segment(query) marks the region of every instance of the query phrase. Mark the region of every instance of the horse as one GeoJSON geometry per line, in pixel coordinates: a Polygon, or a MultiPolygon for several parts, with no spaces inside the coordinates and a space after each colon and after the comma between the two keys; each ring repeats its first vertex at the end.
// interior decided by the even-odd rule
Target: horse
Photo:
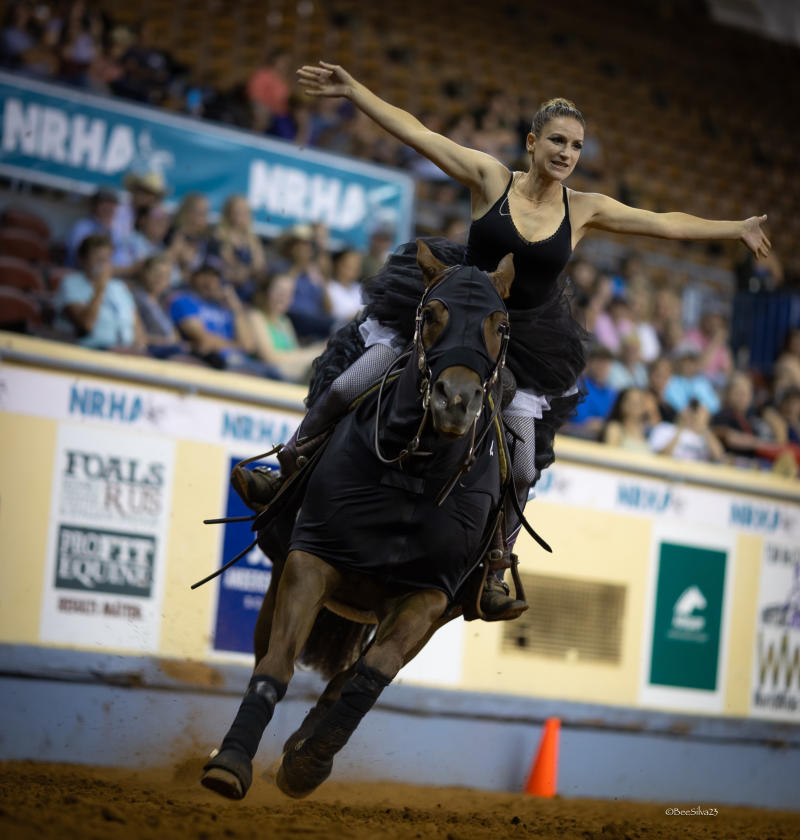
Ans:
{"type": "Polygon", "coordinates": [[[328,441],[293,479],[295,504],[279,522],[269,516],[285,491],[255,520],[260,544],[273,557],[286,556],[276,567],[255,627],[256,666],[231,727],[203,769],[202,785],[230,799],[243,799],[252,782],[252,761],[277,703],[283,698],[298,659],[321,667],[332,680],[297,732],[287,741],[275,783],[287,795],[298,799],[309,794],[330,775],[334,758],[386,686],[442,625],[459,616],[486,578],[485,558],[510,484],[508,454],[500,420],[499,381],[510,333],[505,303],[514,275],[512,255],[506,255],[491,274],[470,266],[445,267],[422,241],[418,241],[418,260],[425,287],[417,312],[413,346],[334,428],[328,441]],[[288,555],[275,555],[275,546],[289,547],[288,555]]]}

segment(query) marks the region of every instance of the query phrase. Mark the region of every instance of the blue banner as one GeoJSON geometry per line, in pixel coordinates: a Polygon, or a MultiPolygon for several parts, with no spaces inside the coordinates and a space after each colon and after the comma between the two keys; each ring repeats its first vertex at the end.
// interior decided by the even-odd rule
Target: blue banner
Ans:
{"type": "Polygon", "coordinates": [[[414,181],[403,172],[271,139],[111,98],[105,98],[0,72],[0,174],[88,194],[100,187],[121,188],[125,172],[161,172],[170,188],[170,201],[178,201],[189,192],[202,192],[209,198],[212,212],[219,212],[225,199],[235,192],[248,197],[257,231],[273,237],[296,224],[320,221],[328,226],[333,243],[365,248],[371,231],[379,226],[395,230],[395,244],[410,240],[414,181]]]}
{"type": "MultiPolygon", "coordinates": [[[[272,563],[259,548],[255,547],[235,565],[221,576],[218,586],[217,610],[213,638],[213,648],[218,651],[253,654],[253,637],[257,616],[271,577],[272,563]]],[[[222,565],[230,561],[250,543],[254,536],[249,523],[231,523],[224,526],[222,565]]],[[[229,484],[225,516],[229,517],[251,515],[251,511],[247,508],[229,484]]],[[[231,457],[229,461],[229,474],[241,458],[231,457]]]]}

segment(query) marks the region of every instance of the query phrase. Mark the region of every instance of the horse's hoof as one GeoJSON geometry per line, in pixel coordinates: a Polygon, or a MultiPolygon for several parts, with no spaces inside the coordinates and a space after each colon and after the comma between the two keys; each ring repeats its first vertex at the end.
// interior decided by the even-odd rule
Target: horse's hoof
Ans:
{"type": "Polygon", "coordinates": [[[302,748],[305,741],[287,753],[285,753],[276,777],[276,785],[287,796],[298,799],[306,797],[328,778],[332,770],[333,762],[332,758],[326,761],[318,759],[302,748]]]}
{"type": "Polygon", "coordinates": [[[252,764],[249,758],[245,753],[232,749],[227,749],[218,753],[206,763],[201,781],[203,786],[227,798],[237,800],[243,799],[252,782],[252,764]]]}

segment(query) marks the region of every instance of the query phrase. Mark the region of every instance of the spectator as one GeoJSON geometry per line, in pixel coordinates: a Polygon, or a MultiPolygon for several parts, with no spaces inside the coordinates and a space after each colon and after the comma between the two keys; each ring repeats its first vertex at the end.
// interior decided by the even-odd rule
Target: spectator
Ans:
{"type": "Polygon", "coordinates": [[[657,332],[651,322],[654,306],[652,291],[649,281],[645,275],[637,275],[630,280],[628,296],[630,303],[630,311],[635,331],[639,339],[641,360],[646,363],[654,361],[661,354],[661,347],[657,332]]]}
{"type": "Polygon", "coordinates": [[[173,229],[168,239],[168,247],[181,274],[182,282],[186,282],[199,267],[209,265],[216,269],[219,267],[219,260],[213,253],[213,244],[208,220],[209,204],[205,196],[199,193],[189,193],[183,199],[175,215],[173,229]]]}
{"type": "Polygon", "coordinates": [[[170,305],[170,316],[180,332],[190,343],[193,353],[213,367],[281,379],[281,375],[277,369],[251,359],[250,355],[255,349],[250,320],[233,287],[228,284],[223,285],[218,271],[212,266],[205,265],[196,269],[191,276],[189,289],[175,294],[170,305]]]}
{"type": "Polygon", "coordinates": [[[135,38],[126,26],[116,26],[111,32],[105,44],[96,53],[87,73],[88,85],[94,91],[106,95],[110,95],[112,91],[112,85],[120,79],[123,73],[122,59],[127,49],[135,38]]]}
{"type": "Polygon", "coordinates": [[[648,385],[655,398],[661,421],[673,423],[677,417],[677,412],[667,401],[664,396],[665,389],[673,373],[673,366],[671,360],[665,357],[661,357],[650,364],[648,368],[648,385]]]}
{"type": "Polygon", "coordinates": [[[579,385],[586,398],[576,408],[576,413],[569,425],[569,434],[596,439],[610,414],[617,395],[616,391],[607,384],[614,355],[604,345],[597,345],[588,352],[587,365],[579,385]]]}
{"type": "Polygon", "coordinates": [[[725,449],[709,427],[710,413],[706,407],[696,399],[692,399],[688,405],[679,413],[677,425],[664,422],[660,423],[651,430],[649,440],[652,451],[658,454],[669,455],[679,460],[700,461],[723,461],[725,449]]]}
{"type": "Polygon", "coordinates": [[[710,382],[700,371],[700,355],[696,348],[690,345],[684,345],[676,352],[675,365],[675,372],[668,382],[664,392],[664,397],[671,406],[678,412],[683,412],[692,400],[698,400],[711,414],[715,414],[719,409],[719,399],[710,382]]]}
{"type": "Polygon", "coordinates": [[[233,284],[240,298],[246,302],[252,299],[256,284],[265,272],[266,262],[263,246],[257,235],[253,232],[250,208],[244,195],[232,195],[226,201],[222,210],[222,217],[215,233],[216,249],[221,257],[223,273],[227,281],[233,284]]]}
{"type": "Polygon", "coordinates": [[[753,386],[749,376],[742,372],[734,372],[724,391],[722,409],[712,418],[712,429],[727,451],[747,458],[770,457],[764,451],[764,442],[785,441],[786,431],[776,411],[771,408],[762,419],[755,408],[753,402],[753,386]]]}
{"type": "Polygon", "coordinates": [[[641,388],[647,387],[648,381],[647,370],[641,359],[640,341],[637,332],[632,332],[622,337],[619,358],[613,362],[609,376],[608,385],[618,391],[632,387],[641,388]]]}
{"type": "Polygon", "coordinates": [[[647,436],[646,422],[648,417],[644,400],[644,393],[637,387],[629,387],[619,393],[610,414],[602,435],[602,440],[607,444],[631,451],[650,452],[647,436]]]}
{"type": "Polygon", "coordinates": [[[354,249],[348,249],[339,253],[334,260],[333,269],[333,279],[326,285],[331,307],[331,313],[336,320],[341,322],[348,321],[356,315],[362,306],[362,292],[361,285],[362,257],[360,252],[354,249]]]}
{"type": "MultiPolygon", "coordinates": [[[[121,241],[115,251],[113,260],[116,273],[122,277],[131,277],[138,274],[145,260],[165,250],[165,240],[170,224],[170,216],[162,206],[141,207],[137,213],[133,231],[121,241]]],[[[172,281],[179,280],[180,275],[176,272],[172,281]]],[[[171,277],[174,265],[170,254],[171,277]]]]}
{"type": "Polygon", "coordinates": [[[254,296],[254,306],[249,313],[255,345],[255,355],[265,363],[276,367],[286,379],[299,382],[307,381],[312,361],[324,350],[324,341],[300,348],[292,323],[286,314],[294,296],[295,280],[290,274],[274,275],[254,296]]]}
{"type": "Polygon", "coordinates": [[[6,10],[2,31],[0,31],[0,66],[11,69],[17,69],[23,65],[23,55],[34,46],[34,39],[31,33],[32,3],[18,1],[11,4],[6,10]]]}
{"type": "Polygon", "coordinates": [[[700,368],[702,372],[716,386],[723,386],[733,370],[733,360],[731,351],[728,345],[729,335],[728,325],[722,313],[716,307],[705,311],[701,317],[699,327],[686,333],[684,337],[684,341],[695,346],[700,353],[700,368]]]}
{"type": "Polygon", "coordinates": [[[599,273],[596,277],[587,297],[578,296],[578,304],[583,310],[583,316],[586,329],[595,334],[598,318],[603,314],[613,295],[613,285],[610,277],[599,273]]]}
{"type": "Polygon", "coordinates": [[[183,342],[172,320],[163,305],[164,294],[170,286],[172,264],[170,258],[163,254],[156,254],[145,259],[138,272],[138,282],[133,286],[132,291],[139,317],[144,329],[148,351],[151,355],[162,358],[189,351],[189,345],[183,342]]]}
{"type": "Polygon", "coordinates": [[[252,129],[260,133],[269,131],[275,118],[285,118],[289,112],[291,57],[287,50],[280,49],[270,52],[265,58],[264,64],[253,72],[247,83],[247,94],[253,110],[253,118],[252,129]]]}
{"type": "Polygon", "coordinates": [[[800,388],[791,386],[778,395],[777,403],[778,411],[786,426],[787,432],[787,438],[790,443],[796,445],[800,445],[800,388]]]}
{"type": "Polygon", "coordinates": [[[76,334],[80,344],[91,348],[105,349],[122,347],[143,349],[145,344],[143,330],[136,312],[135,302],[126,284],[112,276],[112,244],[107,234],[90,234],[80,244],[77,254],[80,270],[65,275],[60,284],[54,303],[58,318],[56,326],[76,334]]]}
{"type": "Polygon", "coordinates": [[[100,16],[88,8],[88,3],[78,0],[69,7],[65,26],[62,34],[60,77],[64,81],[82,87],[88,87],[88,71],[99,52],[103,34],[103,25],[100,16]]]}
{"type": "Polygon", "coordinates": [[[71,267],[76,267],[78,248],[86,237],[92,234],[105,234],[111,239],[115,249],[119,244],[114,235],[112,229],[113,220],[118,204],[117,193],[101,188],[94,193],[89,200],[89,207],[90,215],[78,220],[67,235],[66,242],[66,263],[71,267]]]}
{"type": "Polygon", "coordinates": [[[313,259],[314,253],[313,230],[308,225],[298,225],[291,230],[285,246],[285,252],[290,262],[288,272],[295,280],[296,284],[294,298],[288,313],[298,337],[302,341],[309,341],[327,339],[335,322],[330,313],[330,306],[323,277],[313,259]]]}
{"type": "Polygon", "coordinates": [[[133,172],[127,173],[123,181],[127,194],[124,199],[117,207],[113,221],[113,233],[115,241],[120,242],[132,233],[136,218],[140,210],[158,206],[167,194],[167,188],[162,174],[154,171],[145,173],[133,172]]]}
{"type": "Polygon", "coordinates": [[[609,349],[612,353],[616,354],[620,353],[622,338],[633,330],[634,326],[631,311],[627,299],[617,294],[610,301],[605,310],[597,316],[594,326],[594,331],[598,341],[609,349]]]}
{"type": "Polygon", "coordinates": [[[362,275],[367,278],[375,276],[384,265],[392,249],[394,240],[394,231],[386,226],[378,226],[370,235],[367,253],[363,256],[362,275]]]}
{"type": "Polygon", "coordinates": [[[110,86],[115,95],[156,105],[163,105],[168,95],[171,79],[175,70],[172,58],[166,53],[153,46],[154,40],[151,34],[152,20],[146,19],[138,29],[132,30],[134,39],[122,56],[121,61],[123,72],[110,86]]]}

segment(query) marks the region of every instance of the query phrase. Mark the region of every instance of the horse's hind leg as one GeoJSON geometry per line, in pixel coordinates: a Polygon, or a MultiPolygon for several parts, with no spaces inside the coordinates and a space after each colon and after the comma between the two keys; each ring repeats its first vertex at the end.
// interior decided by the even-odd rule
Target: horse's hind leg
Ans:
{"type": "Polygon", "coordinates": [[[300,798],[309,794],[330,775],[335,754],[345,745],[363,717],[372,707],[385,687],[389,684],[408,658],[419,649],[423,641],[429,637],[431,629],[441,618],[447,606],[447,597],[439,590],[427,590],[410,595],[394,605],[379,626],[374,643],[363,657],[355,664],[352,676],[343,685],[339,699],[334,702],[317,724],[312,734],[304,741],[285,753],[276,781],[280,789],[289,796],[300,798]]]}
{"type": "Polygon", "coordinates": [[[275,706],[283,697],[294,668],[294,663],[310,632],[317,614],[328,596],[339,583],[340,576],[337,571],[310,554],[291,552],[283,570],[278,588],[267,653],[258,662],[236,716],[218,751],[205,766],[201,781],[204,786],[229,798],[240,799],[245,795],[252,781],[252,762],[265,729],[272,717],[275,706]]]}

